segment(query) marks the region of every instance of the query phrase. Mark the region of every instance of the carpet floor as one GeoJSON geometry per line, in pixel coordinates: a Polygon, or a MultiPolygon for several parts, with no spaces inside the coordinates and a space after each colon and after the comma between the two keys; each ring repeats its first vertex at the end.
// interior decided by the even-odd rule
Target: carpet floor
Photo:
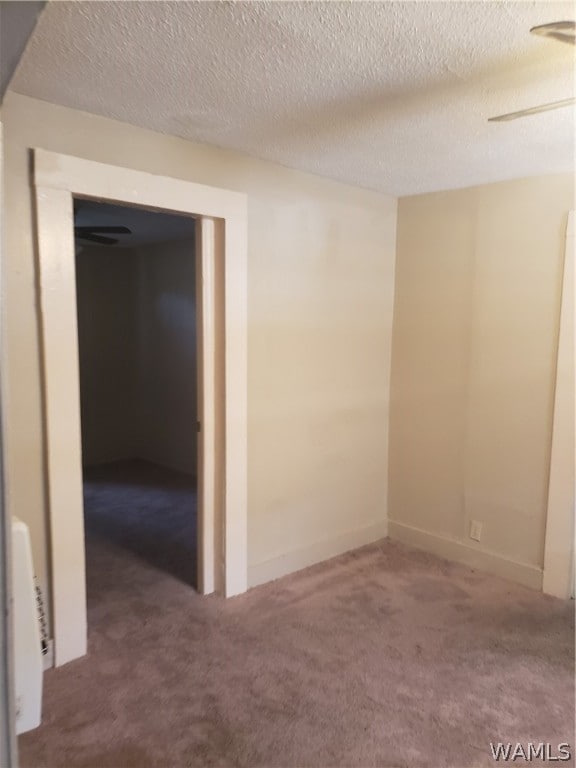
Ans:
{"type": "Polygon", "coordinates": [[[385,540],[252,590],[232,600],[198,596],[191,587],[194,571],[194,490],[188,479],[138,464],[103,469],[87,477],[86,494],[89,656],[45,673],[42,726],[19,738],[21,768],[182,768],[196,766],[362,766],[432,768],[494,765],[490,742],[550,743],[555,754],[559,743],[568,742],[574,748],[574,602],[557,600],[514,584],[385,540]]]}

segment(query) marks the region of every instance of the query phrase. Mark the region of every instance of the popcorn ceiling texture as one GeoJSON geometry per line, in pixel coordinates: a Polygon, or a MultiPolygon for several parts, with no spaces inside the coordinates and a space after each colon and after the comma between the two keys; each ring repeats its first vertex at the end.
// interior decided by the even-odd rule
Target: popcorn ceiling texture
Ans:
{"type": "Polygon", "coordinates": [[[569,108],[502,124],[488,124],[487,117],[573,96],[573,47],[530,35],[530,26],[575,17],[572,2],[142,2],[50,2],[40,20],[10,87],[19,93],[195,141],[239,150],[280,164],[398,196],[479,184],[518,177],[568,171],[574,168],[574,113],[569,108]]]}

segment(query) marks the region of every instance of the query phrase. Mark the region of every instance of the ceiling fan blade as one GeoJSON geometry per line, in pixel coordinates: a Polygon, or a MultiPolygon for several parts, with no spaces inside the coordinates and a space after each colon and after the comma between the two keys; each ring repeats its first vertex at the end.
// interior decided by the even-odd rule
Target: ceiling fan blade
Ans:
{"type": "Polygon", "coordinates": [[[556,40],[574,45],[576,41],[576,22],[572,21],[560,21],[536,26],[530,29],[530,32],[536,35],[552,38],[556,40]]]}
{"type": "Polygon", "coordinates": [[[102,236],[89,233],[83,234],[78,233],[78,238],[82,240],[104,245],[113,245],[119,242],[117,239],[102,236]]]}
{"type": "Polygon", "coordinates": [[[81,233],[98,233],[121,234],[131,234],[132,232],[128,227],[122,226],[75,226],[75,231],[81,233]]]}
{"type": "Polygon", "coordinates": [[[564,100],[549,103],[526,109],[489,118],[488,122],[499,122],[512,120],[531,115],[562,108],[571,106],[576,104],[576,98],[572,97],[564,100]]]}

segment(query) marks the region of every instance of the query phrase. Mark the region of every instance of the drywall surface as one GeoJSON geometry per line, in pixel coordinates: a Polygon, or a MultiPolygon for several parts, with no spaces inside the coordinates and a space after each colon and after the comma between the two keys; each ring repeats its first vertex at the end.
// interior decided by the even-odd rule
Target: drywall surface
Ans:
{"type": "Polygon", "coordinates": [[[139,457],[192,475],[196,474],[197,409],[196,398],[196,324],[194,240],[142,246],[137,249],[135,262],[138,270],[138,292],[137,315],[138,348],[136,377],[138,410],[137,427],[138,444],[136,453],[139,457]]]}
{"type": "Polygon", "coordinates": [[[391,398],[389,514],[390,534],[513,577],[540,587],[546,517],[565,232],[568,210],[573,207],[574,178],[570,175],[558,175],[401,199],[399,206],[391,398]],[[483,523],[481,542],[468,538],[472,520],[483,523]]]}
{"type": "Polygon", "coordinates": [[[85,466],[135,457],[137,445],[137,386],[136,367],[138,360],[137,329],[137,263],[131,249],[108,249],[104,247],[84,247],[76,257],[76,274],[79,348],[82,440],[82,461],[85,466]]]}
{"type": "Polygon", "coordinates": [[[2,108],[5,135],[6,225],[5,278],[6,317],[4,374],[7,394],[6,444],[9,512],[17,512],[31,527],[37,567],[45,584],[47,574],[45,472],[43,441],[39,325],[28,148],[37,147],[108,163],[245,192],[249,204],[248,259],[248,557],[252,568],[266,562],[269,576],[275,575],[274,562],[299,551],[334,552],[330,542],[358,542],[358,531],[386,531],[388,408],[397,201],[393,198],[297,172],[239,154],[189,142],[9,93],[2,108]]]}

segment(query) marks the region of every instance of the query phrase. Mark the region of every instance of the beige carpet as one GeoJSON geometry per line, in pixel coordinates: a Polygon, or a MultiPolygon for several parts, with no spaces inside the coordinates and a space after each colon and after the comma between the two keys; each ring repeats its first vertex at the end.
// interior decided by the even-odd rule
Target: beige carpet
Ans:
{"type": "Polygon", "coordinates": [[[104,472],[87,486],[90,656],[45,674],[44,725],[20,739],[21,767],[160,768],[192,766],[397,766],[438,768],[494,765],[489,742],[574,742],[574,686],[573,605],[385,540],[228,600],[198,597],[188,584],[190,549],[178,539],[183,530],[194,536],[189,519],[194,490],[180,478],[133,466],[123,482],[121,470],[108,481],[104,472]]]}

